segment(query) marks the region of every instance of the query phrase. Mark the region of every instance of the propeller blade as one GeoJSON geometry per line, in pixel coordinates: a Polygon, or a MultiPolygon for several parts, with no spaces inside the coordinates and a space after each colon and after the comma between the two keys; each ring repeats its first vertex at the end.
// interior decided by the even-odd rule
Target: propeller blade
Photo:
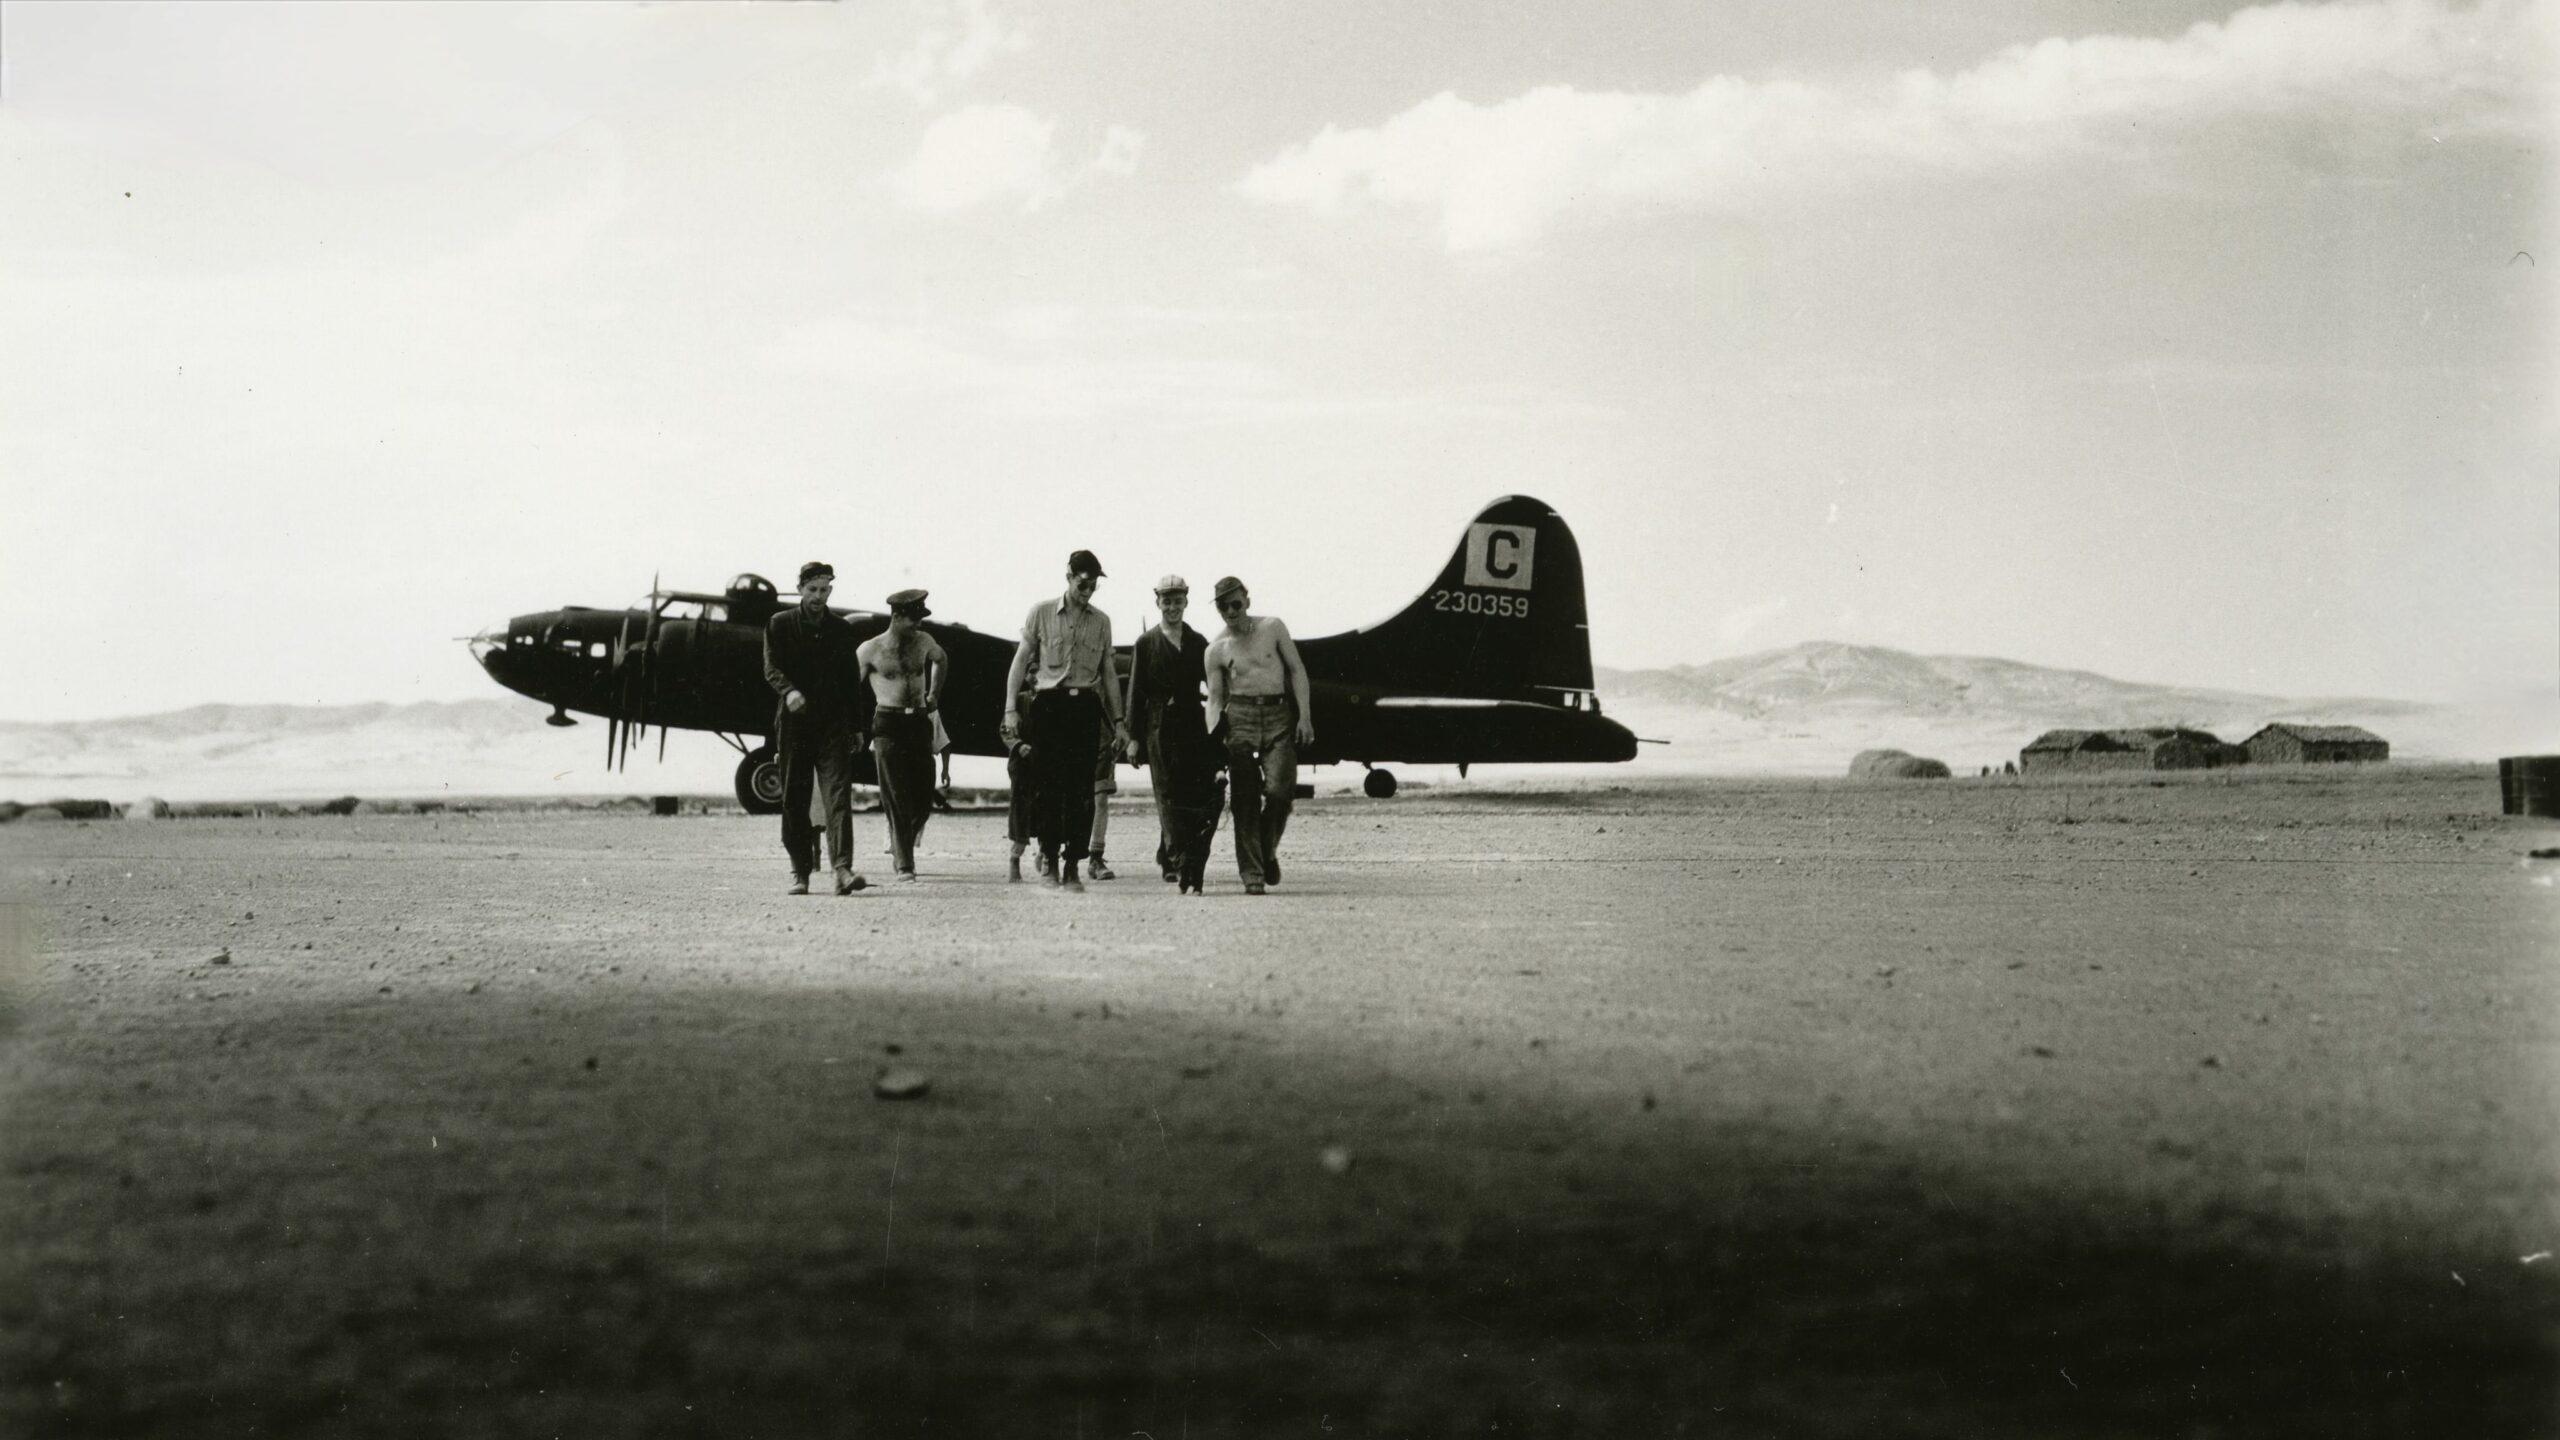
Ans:
{"type": "Polygon", "coordinates": [[[653,572],[653,601],[642,643],[636,711],[645,727],[650,702],[656,698],[658,691],[658,646],[664,612],[670,600],[659,589],[659,576],[653,572]]]}

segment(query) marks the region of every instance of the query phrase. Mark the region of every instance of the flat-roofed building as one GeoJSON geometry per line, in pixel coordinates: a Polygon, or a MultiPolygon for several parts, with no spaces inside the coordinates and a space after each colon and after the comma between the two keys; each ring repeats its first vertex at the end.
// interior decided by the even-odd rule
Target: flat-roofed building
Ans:
{"type": "Polygon", "coordinates": [[[2381,762],[2390,758],[2388,741],[2360,727],[2349,725],[2315,725],[2279,722],[2266,725],[2241,743],[2249,761],[2256,764],[2381,762]]]}
{"type": "Polygon", "coordinates": [[[2045,732],[2021,752],[2021,771],[2040,772],[2213,768],[2242,762],[2245,752],[2209,733],[2184,727],[2139,727],[2096,731],[2063,729],[2045,732]]]}

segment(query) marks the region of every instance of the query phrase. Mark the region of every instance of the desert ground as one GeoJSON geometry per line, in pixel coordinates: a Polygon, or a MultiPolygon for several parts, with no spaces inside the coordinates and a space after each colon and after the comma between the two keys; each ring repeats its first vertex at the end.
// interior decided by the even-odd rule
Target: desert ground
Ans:
{"type": "Polygon", "coordinates": [[[0,829],[0,1432],[29,1435],[1841,1436],[2524,1436],[2560,1424],[2560,1072],[2555,821],[2503,818],[2485,767],[2389,767],[2018,781],[1717,781],[1303,802],[1272,894],[1243,897],[1224,846],[1200,900],[1153,877],[1142,800],[1114,812],[1116,879],[1077,897],[1004,883],[999,812],[937,817],[915,886],[794,900],[770,819],[540,812],[25,824],[0,829]],[[921,1099],[875,1098],[887,1068],[930,1079],[921,1099]]]}

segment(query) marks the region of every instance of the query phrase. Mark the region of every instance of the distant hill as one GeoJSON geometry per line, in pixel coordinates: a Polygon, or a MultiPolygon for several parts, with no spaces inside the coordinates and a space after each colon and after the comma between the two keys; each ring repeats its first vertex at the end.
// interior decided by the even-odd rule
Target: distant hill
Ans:
{"type": "Polygon", "coordinates": [[[1961,773],[2010,761],[2031,738],[2047,729],[2179,724],[2210,730],[2236,741],[2275,719],[2362,724],[2393,741],[2395,757],[2414,759],[2488,759],[2514,750],[2533,729],[2532,717],[2486,707],[2449,707],[2378,698],[2328,697],[2305,699],[2143,683],[1989,657],[1917,655],[1890,648],[1809,641],[1787,648],[1705,663],[1650,670],[1597,670],[1596,678],[1606,710],[1643,736],[1671,743],[1646,747],[1639,761],[1678,769],[1771,773],[1842,774],[1857,750],[1890,747],[1944,760],[1961,773]]]}
{"type": "Polygon", "coordinates": [[[2058,669],[1987,657],[1917,655],[1889,648],[1809,641],[1784,649],[1665,670],[1601,671],[1603,696],[1704,708],[1741,717],[1777,721],[1879,713],[1916,718],[1969,718],[2050,727],[2188,723],[2206,727],[2239,718],[2282,713],[2296,719],[2318,714],[2388,715],[2421,713],[2435,707],[2382,699],[2297,700],[2248,693],[2132,683],[2085,671],[2058,669]]]}
{"type": "MultiPolygon", "coordinates": [[[[1991,658],[1915,655],[1893,649],[1817,642],[1752,655],[1659,670],[1597,671],[1605,710],[1646,738],[1633,772],[1843,775],[1856,752],[1889,747],[1944,761],[1961,774],[2001,765],[2043,729],[2180,723],[2239,739],[2273,719],[2362,724],[2392,741],[2394,758],[2477,760],[2560,749],[2560,706],[2546,700],[2507,707],[2450,707],[2361,698],[2296,699],[2148,684],[1991,658]]],[[[548,707],[526,699],[496,696],[460,702],[326,706],[212,704],[147,716],[75,722],[0,722],[0,799],[94,798],[191,800],[462,795],[728,794],[736,754],[709,734],[674,734],[660,764],[655,736],[636,749],[627,772],[606,771],[602,722],[561,729],[542,724],[548,707]]],[[[1001,786],[1000,762],[964,756],[954,763],[955,783],[1001,786]]],[[[1335,767],[1309,777],[1330,788],[1357,780],[1357,767],[1335,767]]],[[[1411,778],[1451,779],[1440,767],[1396,767],[1411,778]]],[[[1500,767],[1474,772],[1485,779],[1523,773],[1500,767]]],[[[1582,767],[1574,773],[1629,773],[1614,767],[1582,767]]]]}
{"type": "Polygon", "coordinates": [[[151,795],[170,800],[460,794],[728,793],[736,754],[710,735],[678,734],[668,745],[668,764],[657,764],[655,738],[634,754],[627,774],[604,770],[605,726],[594,719],[560,730],[542,723],[550,708],[527,699],[495,697],[471,701],[325,706],[212,704],[147,716],[55,723],[0,722],[0,798],[92,797],[125,800],[151,795]]]}

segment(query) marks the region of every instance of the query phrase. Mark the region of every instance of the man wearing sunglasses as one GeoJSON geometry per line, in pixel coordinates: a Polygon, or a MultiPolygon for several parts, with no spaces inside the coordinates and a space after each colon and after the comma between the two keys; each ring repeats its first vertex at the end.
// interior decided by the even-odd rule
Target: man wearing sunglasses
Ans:
{"type": "Polygon", "coordinates": [[[1281,878],[1277,850],[1292,809],[1299,747],[1314,743],[1308,677],[1285,621],[1249,614],[1250,596],[1242,581],[1230,575],[1217,581],[1213,598],[1226,627],[1207,647],[1204,666],[1208,703],[1205,720],[1213,735],[1224,725],[1239,869],[1248,895],[1258,895],[1281,878]]]}
{"type": "Polygon", "coordinates": [[[1079,871],[1089,852],[1087,842],[1093,827],[1095,769],[1102,753],[1104,721],[1110,723],[1112,755],[1126,752],[1131,738],[1123,716],[1112,659],[1112,629],[1109,617],[1090,602],[1103,571],[1092,551],[1078,549],[1068,558],[1066,590],[1060,598],[1036,603],[1027,614],[1006,683],[1006,707],[1000,732],[1009,747],[1019,740],[1023,726],[1017,698],[1029,678],[1033,692],[1031,721],[1039,737],[1032,757],[1039,774],[1044,824],[1037,828],[1046,884],[1079,893],[1084,888],[1079,871]]]}

